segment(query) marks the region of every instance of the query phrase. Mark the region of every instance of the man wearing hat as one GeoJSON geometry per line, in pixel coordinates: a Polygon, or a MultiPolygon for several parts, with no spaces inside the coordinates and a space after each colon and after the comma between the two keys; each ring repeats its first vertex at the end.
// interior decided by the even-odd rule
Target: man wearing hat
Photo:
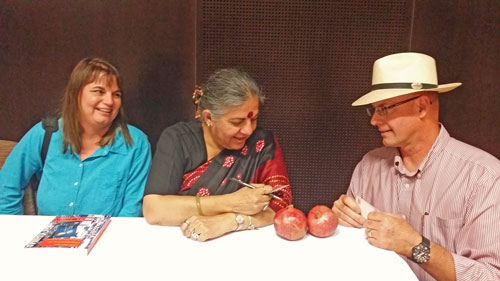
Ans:
{"type": "Polygon", "coordinates": [[[370,123],[378,129],[384,146],[368,152],[355,168],[347,193],[334,202],[333,209],[342,225],[356,227],[365,227],[368,242],[377,247],[393,251],[406,258],[419,280],[500,280],[500,167],[500,161],[488,153],[452,138],[438,119],[439,113],[439,95],[459,87],[461,83],[438,85],[435,62],[432,57],[417,53],[400,53],[387,56],[375,61],[373,68],[372,91],[355,101],[352,106],[368,105],[367,110],[371,118],[370,123]],[[367,210],[374,210],[366,215],[367,210]]]}

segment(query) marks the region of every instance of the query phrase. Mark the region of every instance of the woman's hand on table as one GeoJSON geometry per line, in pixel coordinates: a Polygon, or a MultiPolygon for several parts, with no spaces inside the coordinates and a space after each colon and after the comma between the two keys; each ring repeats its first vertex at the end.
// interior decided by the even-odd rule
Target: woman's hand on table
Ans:
{"type": "Polygon", "coordinates": [[[193,240],[198,241],[204,241],[219,237],[226,233],[234,231],[237,227],[237,224],[235,220],[235,216],[232,212],[214,216],[193,216],[186,220],[181,224],[181,230],[184,236],[193,240]]]}

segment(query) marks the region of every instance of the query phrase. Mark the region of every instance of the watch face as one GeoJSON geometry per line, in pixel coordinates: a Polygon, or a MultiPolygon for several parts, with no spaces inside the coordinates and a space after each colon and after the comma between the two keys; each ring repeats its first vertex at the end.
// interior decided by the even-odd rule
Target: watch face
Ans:
{"type": "Polygon", "coordinates": [[[422,244],[420,244],[413,248],[412,253],[412,259],[416,262],[420,264],[426,262],[430,257],[430,249],[426,246],[422,244]]]}

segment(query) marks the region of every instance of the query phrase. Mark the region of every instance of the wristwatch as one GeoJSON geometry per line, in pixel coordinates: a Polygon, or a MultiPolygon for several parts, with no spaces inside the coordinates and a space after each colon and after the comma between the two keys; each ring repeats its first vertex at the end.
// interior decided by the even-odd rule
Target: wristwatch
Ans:
{"type": "Polygon", "coordinates": [[[236,231],[240,230],[241,228],[242,230],[243,224],[245,220],[243,216],[244,215],[238,214],[235,217],[235,218],[237,225],[236,231]]]}
{"type": "Polygon", "coordinates": [[[416,262],[416,263],[420,264],[424,263],[428,261],[430,257],[430,241],[422,235],[422,242],[414,247],[412,249],[412,255],[411,257],[412,261],[416,262]]]}

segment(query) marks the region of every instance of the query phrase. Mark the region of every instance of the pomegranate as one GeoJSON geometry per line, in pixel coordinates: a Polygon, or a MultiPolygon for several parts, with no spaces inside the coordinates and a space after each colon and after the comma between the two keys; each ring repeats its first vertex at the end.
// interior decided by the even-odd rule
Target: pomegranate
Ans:
{"type": "Polygon", "coordinates": [[[298,240],[302,238],[306,235],[308,227],[307,226],[307,219],[304,213],[300,210],[293,207],[293,205],[289,205],[289,206],[278,211],[275,216],[273,221],[274,225],[277,235],[288,240],[298,240]]]}
{"type": "Polygon", "coordinates": [[[334,212],[329,207],[322,205],[317,205],[310,210],[308,214],[308,218],[309,232],[313,235],[317,237],[322,237],[320,238],[331,236],[335,231],[338,225],[338,219],[334,212]]]}

